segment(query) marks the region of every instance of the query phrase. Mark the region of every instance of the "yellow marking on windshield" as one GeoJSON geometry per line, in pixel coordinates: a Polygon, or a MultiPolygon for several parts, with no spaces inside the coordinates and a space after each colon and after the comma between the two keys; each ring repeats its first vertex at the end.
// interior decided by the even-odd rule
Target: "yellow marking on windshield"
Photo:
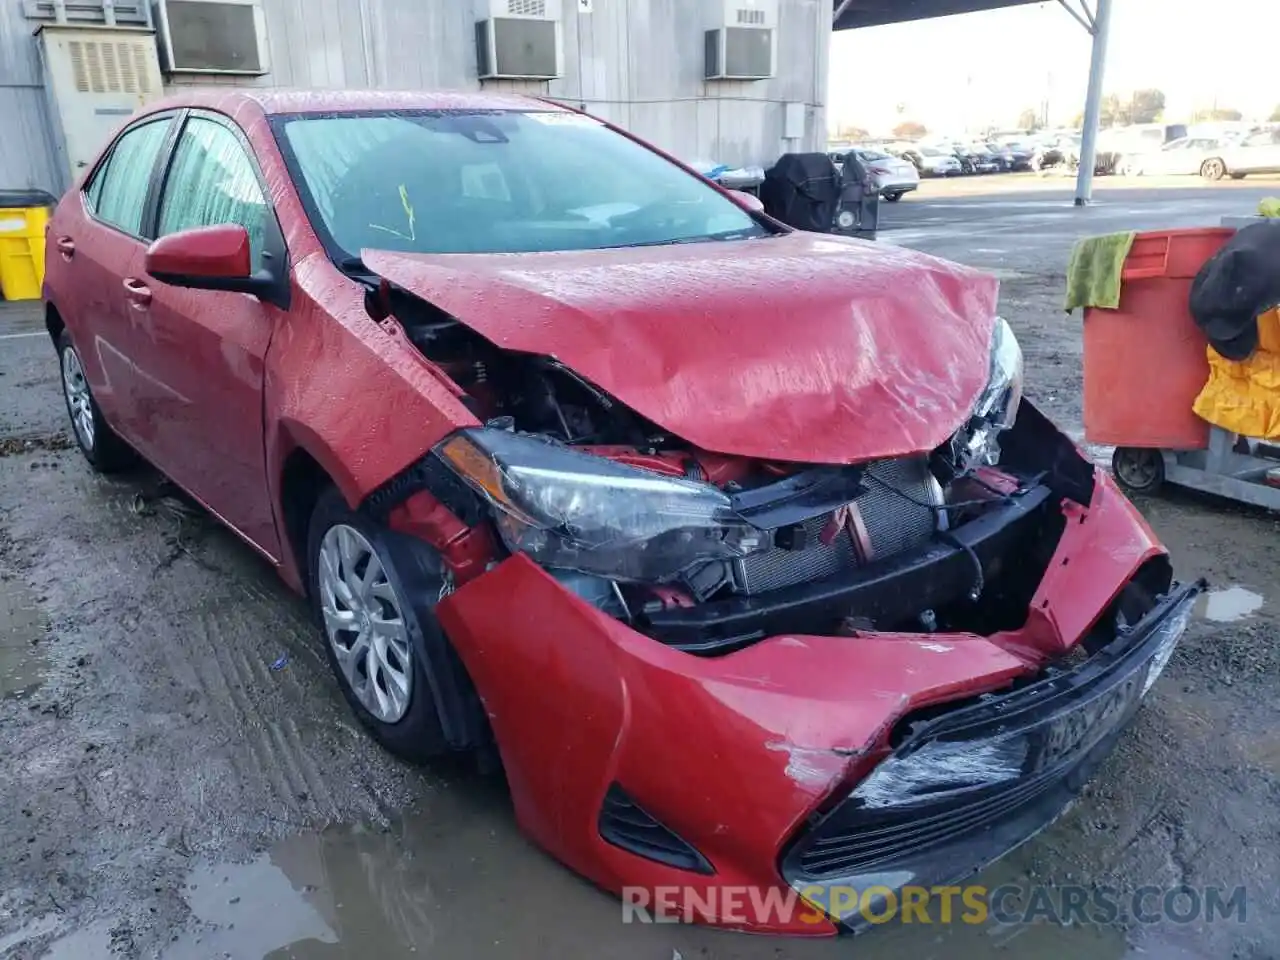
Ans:
{"type": "Polygon", "coordinates": [[[400,230],[377,224],[370,224],[371,229],[383,231],[402,239],[410,241],[416,241],[416,216],[405,185],[401,184],[399,188],[399,193],[406,218],[408,230],[407,234],[400,230]]]}

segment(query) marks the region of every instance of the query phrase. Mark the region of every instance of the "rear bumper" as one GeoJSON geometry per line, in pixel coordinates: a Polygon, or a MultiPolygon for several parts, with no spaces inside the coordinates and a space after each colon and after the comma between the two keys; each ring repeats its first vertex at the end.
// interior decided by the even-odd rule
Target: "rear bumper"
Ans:
{"type": "Polygon", "coordinates": [[[919,188],[919,177],[910,178],[904,177],[887,176],[882,178],[878,182],[878,187],[881,193],[888,193],[909,192],[919,188]]]}
{"type": "Polygon", "coordinates": [[[840,804],[800,835],[783,858],[782,871],[789,884],[836,916],[839,904],[849,904],[848,913],[837,918],[843,930],[855,932],[868,924],[865,901],[859,913],[860,894],[875,886],[932,888],[961,882],[1043,830],[1058,817],[1109,754],[1163,668],[1186,627],[1196,597],[1204,585],[1193,585],[1168,596],[1143,620],[1070,672],[1050,672],[1040,681],[947,714],[914,733],[840,804]]]}

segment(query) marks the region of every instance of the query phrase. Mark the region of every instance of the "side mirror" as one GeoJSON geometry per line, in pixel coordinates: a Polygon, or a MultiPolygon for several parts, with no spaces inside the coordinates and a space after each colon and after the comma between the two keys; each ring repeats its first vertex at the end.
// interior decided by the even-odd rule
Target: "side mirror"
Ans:
{"type": "Polygon", "coordinates": [[[763,213],[765,209],[763,204],[759,197],[745,191],[735,190],[736,198],[742,205],[755,212],[759,212],[763,213]]]}
{"type": "Polygon", "coordinates": [[[251,271],[251,246],[247,230],[237,223],[189,229],[165,236],[155,241],[146,252],[145,271],[158,281],[174,286],[195,289],[248,293],[269,300],[279,287],[277,278],[268,270],[251,271]]]}

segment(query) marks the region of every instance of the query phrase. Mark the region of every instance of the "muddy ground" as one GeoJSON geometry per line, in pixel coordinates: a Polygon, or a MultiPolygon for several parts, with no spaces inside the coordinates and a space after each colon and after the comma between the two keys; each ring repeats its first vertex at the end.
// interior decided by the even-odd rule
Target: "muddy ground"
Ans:
{"type": "MultiPolygon", "coordinates": [[[[622,925],[619,904],[570,875],[520,838],[500,784],[451,769],[412,769],[390,759],[357,730],[337,692],[304,611],[253,552],[174,496],[149,472],[107,481],[90,473],[67,440],[52,351],[32,310],[0,305],[0,958],[100,958],[576,957],[669,958],[884,957],[1280,957],[1280,664],[1276,518],[1178,494],[1139,504],[1172,551],[1180,576],[1238,588],[1202,612],[1123,744],[1080,803],[1061,822],[982,878],[986,882],[1104,885],[1128,892],[1145,885],[1247,888],[1244,920],[1092,926],[886,927],[854,942],[798,943],[664,926],[622,925]]],[[[1224,212],[1248,212],[1260,190],[1107,191],[1089,211],[1070,211],[1063,196],[1040,187],[1037,193],[911,199],[890,210],[883,237],[995,270],[1004,278],[1003,307],[1027,351],[1029,391],[1060,423],[1079,430],[1080,321],[1059,311],[1066,251],[1077,233],[1213,222],[1224,212]]]]}

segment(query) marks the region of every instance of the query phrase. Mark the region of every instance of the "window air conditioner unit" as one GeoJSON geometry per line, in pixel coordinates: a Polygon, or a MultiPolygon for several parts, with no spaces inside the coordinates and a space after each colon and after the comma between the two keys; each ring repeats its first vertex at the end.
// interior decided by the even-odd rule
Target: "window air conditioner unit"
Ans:
{"type": "Polygon", "coordinates": [[[170,73],[219,74],[258,76],[269,72],[269,58],[265,20],[261,0],[156,0],[156,15],[165,70],[170,73]]]}
{"type": "Polygon", "coordinates": [[[722,21],[705,33],[705,79],[710,80],[758,80],[772,78],[775,74],[777,7],[776,0],[725,0],[722,21]]]}
{"type": "Polygon", "coordinates": [[[476,22],[478,72],[480,79],[514,79],[551,80],[563,75],[563,44],[561,30],[561,0],[482,0],[479,11],[482,18],[476,22]]]}

